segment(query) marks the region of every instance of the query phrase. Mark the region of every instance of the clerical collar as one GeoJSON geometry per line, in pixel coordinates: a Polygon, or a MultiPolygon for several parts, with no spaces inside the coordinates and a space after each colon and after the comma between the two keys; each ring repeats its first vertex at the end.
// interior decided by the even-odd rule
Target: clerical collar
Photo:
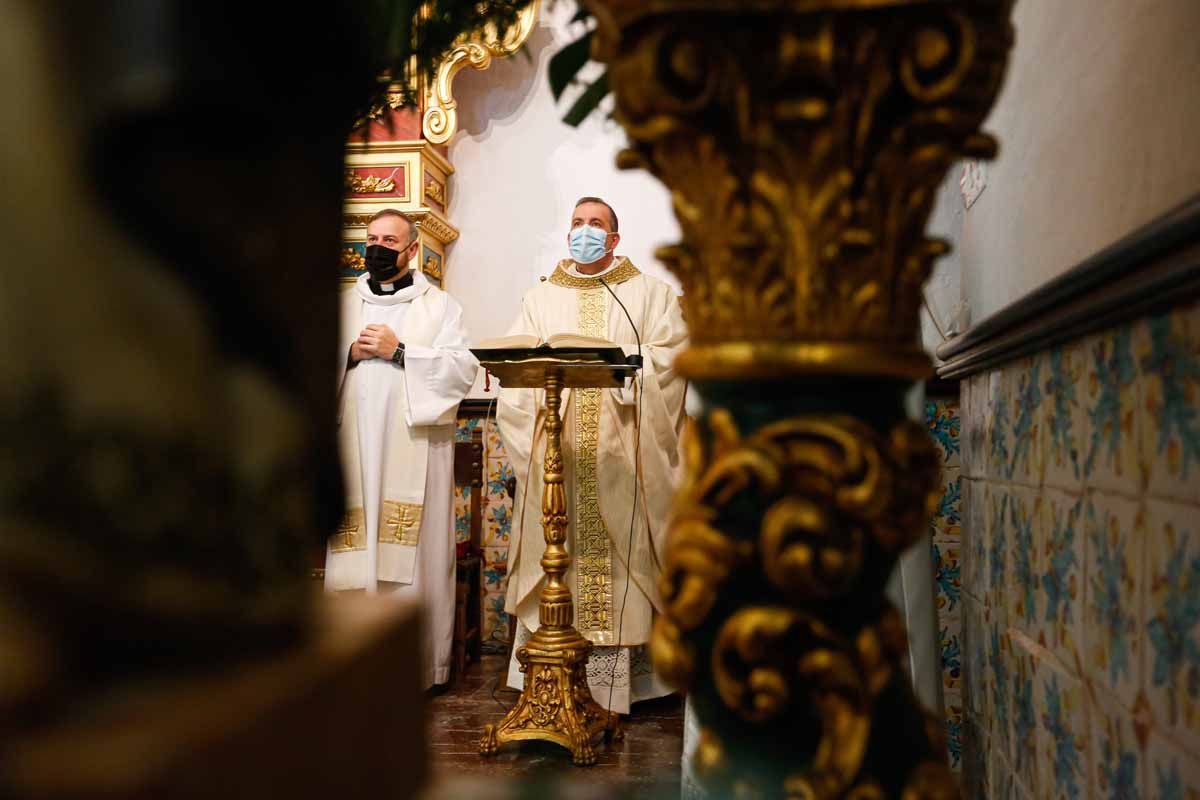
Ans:
{"type": "Polygon", "coordinates": [[[385,296],[394,294],[401,290],[412,286],[414,281],[411,268],[403,277],[389,284],[381,284],[373,279],[368,278],[367,283],[372,292],[377,295],[385,296]]]}

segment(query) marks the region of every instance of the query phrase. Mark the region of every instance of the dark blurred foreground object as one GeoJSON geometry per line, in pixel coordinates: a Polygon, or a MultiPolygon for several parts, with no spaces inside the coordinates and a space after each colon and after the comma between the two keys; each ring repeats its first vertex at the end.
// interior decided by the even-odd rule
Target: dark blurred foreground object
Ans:
{"type": "Polygon", "coordinates": [[[315,621],[311,643],[223,675],[158,678],[127,696],[117,694],[10,744],[5,764],[3,794],[30,800],[77,800],[81,798],[198,800],[244,798],[414,797],[427,776],[420,658],[417,607],[381,602],[362,596],[323,605],[315,621]]]}
{"type": "MultiPolygon", "coordinates": [[[[234,697],[229,669],[260,658],[262,671],[300,669],[306,676],[257,699],[291,711],[289,736],[300,740],[335,720],[317,715],[319,703],[341,697],[380,728],[329,753],[331,773],[338,757],[364,757],[400,746],[387,715],[416,681],[399,657],[383,670],[374,642],[396,656],[412,625],[397,608],[368,635],[348,622],[340,646],[361,648],[352,658],[314,630],[308,555],[340,518],[342,497],[333,426],[336,264],[339,246],[343,147],[351,125],[376,85],[377,61],[364,45],[376,3],[325,4],[113,1],[85,4],[0,0],[0,495],[0,796],[36,794],[15,771],[45,734],[83,721],[110,723],[114,733],[169,695],[180,719],[217,713],[234,697]],[[323,658],[355,663],[335,682],[323,658]],[[169,679],[177,687],[154,700],[151,687],[169,679]]],[[[118,770],[137,754],[132,734],[86,756],[118,770]]],[[[85,754],[63,750],[58,778],[85,766],[85,754]]],[[[208,736],[233,735],[214,721],[208,736]]]]}

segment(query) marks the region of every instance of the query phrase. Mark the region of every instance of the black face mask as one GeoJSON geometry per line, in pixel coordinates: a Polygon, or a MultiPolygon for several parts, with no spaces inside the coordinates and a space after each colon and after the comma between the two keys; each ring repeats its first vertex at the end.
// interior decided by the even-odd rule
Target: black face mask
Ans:
{"type": "Polygon", "coordinates": [[[365,248],[365,265],[373,280],[377,282],[387,281],[399,274],[401,270],[398,261],[403,252],[380,245],[370,245],[365,248]]]}

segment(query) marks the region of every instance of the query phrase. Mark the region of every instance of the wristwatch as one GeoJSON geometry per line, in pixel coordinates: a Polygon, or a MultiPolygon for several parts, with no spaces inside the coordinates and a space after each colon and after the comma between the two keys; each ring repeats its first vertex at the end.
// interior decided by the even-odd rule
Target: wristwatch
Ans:
{"type": "Polygon", "coordinates": [[[404,344],[400,342],[397,346],[390,359],[392,363],[402,366],[404,361],[404,344]]]}

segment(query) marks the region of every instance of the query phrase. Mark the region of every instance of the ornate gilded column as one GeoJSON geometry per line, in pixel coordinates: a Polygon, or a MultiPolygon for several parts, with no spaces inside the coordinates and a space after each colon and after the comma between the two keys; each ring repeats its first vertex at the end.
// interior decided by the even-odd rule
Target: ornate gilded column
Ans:
{"type": "Polygon", "coordinates": [[[670,188],[684,240],[657,253],[680,279],[693,342],[677,365],[698,387],[706,410],[689,435],[687,481],[678,497],[661,586],[668,611],[657,623],[652,644],[656,667],[687,692],[704,729],[694,766],[718,796],[810,798],[943,797],[958,793],[945,761],[942,722],[919,707],[900,665],[906,641],[902,618],[884,597],[884,584],[900,553],[925,530],[939,486],[938,462],[926,431],[905,417],[902,395],[931,368],[919,345],[918,315],[922,285],[947,244],[924,235],[937,185],[954,160],[995,156],[996,142],[978,130],[999,88],[1012,37],[1008,0],[586,0],[598,22],[595,56],[608,63],[618,117],[630,139],[619,165],[650,170],[670,188]]]}

